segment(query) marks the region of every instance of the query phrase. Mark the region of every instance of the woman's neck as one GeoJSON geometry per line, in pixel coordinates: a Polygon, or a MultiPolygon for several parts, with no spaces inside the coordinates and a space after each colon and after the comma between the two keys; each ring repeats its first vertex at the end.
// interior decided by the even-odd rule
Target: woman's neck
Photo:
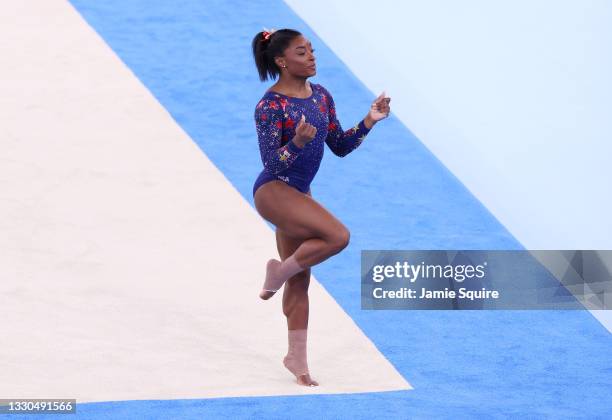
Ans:
{"type": "Polygon", "coordinates": [[[312,90],[310,84],[306,78],[292,78],[287,76],[281,76],[277,83],[274,84],[270,89],[280,93],[284,95],[298,97],[308,97],[312,94],[312,90]]]}

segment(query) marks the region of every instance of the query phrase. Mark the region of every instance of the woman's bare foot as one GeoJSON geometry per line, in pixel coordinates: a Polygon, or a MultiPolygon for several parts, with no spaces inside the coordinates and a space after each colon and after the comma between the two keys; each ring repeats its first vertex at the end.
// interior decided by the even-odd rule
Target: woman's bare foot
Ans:
{"type": "Polygon", "coordinates": [[[283,362],[284,366],[293,374],[296,376],[297,382],[299,385],[310,386],[317,386],[320,384],[311,378],[308,372],[304,373],[300,373],[298,369],[298,365],[295,360],[291,358],[288,355],[284,357],[283,362]]]}
{"type": "Polygon", "coordinates": [[[297,378],[297,382],[299,385],[310,386],[316,386],[320,385],[316,381],[312,380],[309,374],[304,374],[306,375],[301,375],[297,378]]]}

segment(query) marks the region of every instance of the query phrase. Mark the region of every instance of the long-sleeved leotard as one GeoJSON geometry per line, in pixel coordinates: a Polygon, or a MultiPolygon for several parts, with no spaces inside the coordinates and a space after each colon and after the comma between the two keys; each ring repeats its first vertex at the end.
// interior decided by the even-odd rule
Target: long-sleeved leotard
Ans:
{"type": "Polygon", "coordinates": [[[343,130],[337,118],[333,98],[323,86],[311,82],[312,95],[307,98],[289,97],[273,91],[267,91],[258,103],[254,114],[261,158],[264,166],[253,187],[253,196],[260,185],[273,180],[280,180],[306,194],[309,190],[311,183],[319,168],[324,152],[324,142],[338,156],[343,157],[358,147],[370,130],[365,125],[363,120],[347,131],[343,130]],[[295,129],[303,113],[306,122],[316,127],[317,131],[313,140],[301,148],[291,141],[295,135],[295,129]]]}

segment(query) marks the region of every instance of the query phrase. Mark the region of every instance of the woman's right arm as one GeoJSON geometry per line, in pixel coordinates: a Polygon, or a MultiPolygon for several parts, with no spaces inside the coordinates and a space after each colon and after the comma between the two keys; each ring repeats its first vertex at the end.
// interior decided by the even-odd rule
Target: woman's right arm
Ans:
{"type": "Polygon", "coordinates": [[[274,100],[266,99],[262,99],[257,105],[255,111],[255,121],[261,158],[264,165],[265,170],[273,174],[277,174],[286,169],[297,159],[303,149],[297,146],[292,140],[283,146],[281,146],[282,127],[282,121],[283,111],[280,104],[274,100]]]}

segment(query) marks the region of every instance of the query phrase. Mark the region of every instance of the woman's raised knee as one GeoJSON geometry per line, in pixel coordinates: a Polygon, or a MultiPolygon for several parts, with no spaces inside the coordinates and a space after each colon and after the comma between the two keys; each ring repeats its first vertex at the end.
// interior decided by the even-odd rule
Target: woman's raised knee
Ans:
{"type": "Polygon", "coordinates": [[[330,249],[333,254],[337,254],[338,253],[348,246],[350,239],[350,232],[347,228],[343,227],[336,230],[333,234],[328,241],[330,249]]]}

